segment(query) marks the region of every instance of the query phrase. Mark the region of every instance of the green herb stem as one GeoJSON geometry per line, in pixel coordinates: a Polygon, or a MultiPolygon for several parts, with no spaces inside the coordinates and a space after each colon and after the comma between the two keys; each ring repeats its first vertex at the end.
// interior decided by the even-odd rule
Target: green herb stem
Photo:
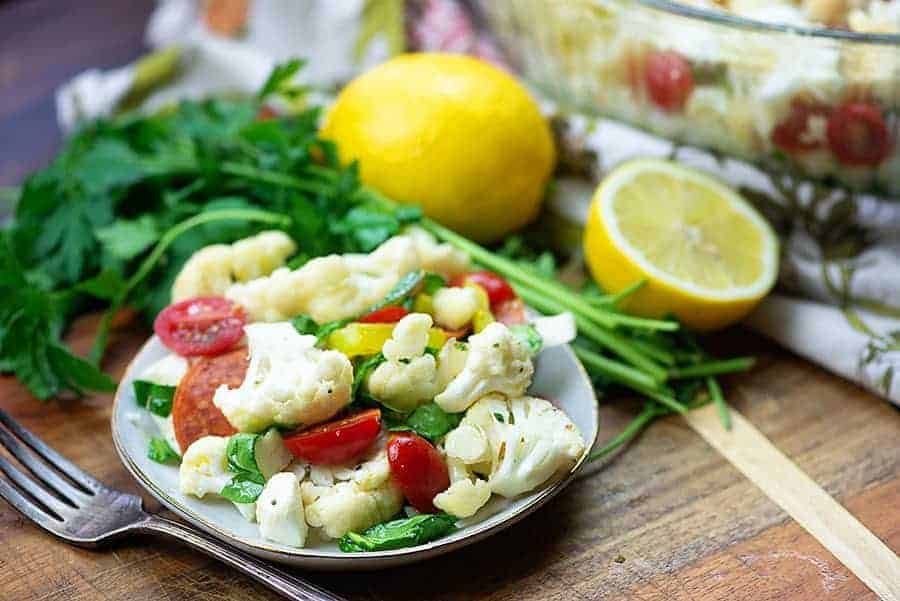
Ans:
{"type": "Polygon", "coordinates": [[[644,408],[622,431],[600,448],[593,451],[588,455],[586,461],[590,462],[604,457],[625,444],[635,436],[642,430],[654,419],[663,413],[657,406],[652,403],[646,403],[644,408]]]}
{"type": "Polygon", "coordinates": [[[291,223],[286,216],[265,211],[252,209],[223,209],[204,212],[187,219],[174,226],[162,235],[154,248],[141,264],[119,293],[112,301],[109,307],[102,317],[90,356],[91,361],[95,364],[99,364],[107,345],[110,326],[113,316],[123,305],[134,288],[153,270],[168,248],[180,235],[197,226],[216,221],[235,220],[261,222],[286,227],[291,223]]]}
{"type": "Polygon", "coordinates": [[[673,379],[679,379],[696,378],[731,373],[749,370],[754,364],[756,360],[752,357],[739,357],[733,359],[710,361],[682,367],[672,368],[669,373],[669,377],[673,379]]]}
{"type": "Polygon", "coordinates": [[[714,377],[708,376],[706,380],[707,387],[711,398],[717,408],[721,422],[726,431],[730,431],[732,426],[731,418],[729,409],[724,397],[721,389],[718,383],[714,377]]]}
{"type": "MultiPolygon", "coordinates": [[[[632,344],[632,341],[616,332],[602,328],[579,314],[573,314],[580,334],[616,354],[625,360],[646,373],[657,382],[663,382],[667,376],[667,370],[660,366],[632,344]]],[[[566,306],[557,300],[546,297],[526,287],[520,286],[513,286],[523,300],[537,310],[547,313],[557,313],[569,310],[566,306]]]]}
{"type": "Polygon", "coordinates": [[[642,279],[629,286],[615,294],[611,294],[600,296],[590,297],[586,300],[593,304],[603,306],[617,306],[624,300],[642,288],[647,284],[647,280],[642,279]]]}
{"type": "Polygon", "coordinates": [[[591,369],[621,384],[631,387],[642,387],[648,389],[653,389],[657,388],[657,383],[652,377],[641,371],[622,363],[615,361],[577,345],[572,347],[577,356],[591,369]]]}
{"type": "Polygon", "coordinates": [[[317,182],[304,180],[291,175],[278,172],[260,169],[246,164],[230,162],[224,162],[220,167],[221,171],[228,174],[273,185],[296,189],[305,192],[316,194],[327,194],[333,190],[332,186],[317,182]]]}

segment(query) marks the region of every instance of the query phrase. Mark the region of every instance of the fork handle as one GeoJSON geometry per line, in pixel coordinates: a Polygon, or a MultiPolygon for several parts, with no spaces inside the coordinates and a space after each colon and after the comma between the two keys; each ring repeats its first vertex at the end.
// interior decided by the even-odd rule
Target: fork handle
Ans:
{"type": "Polygon", "coordinates": [[[259,559],[222,542],[206,534],[171,520],[154,515],[137,525],[136,530],[155,535],[161,535],[175,539],[242,572],[288,599],[295,601],[347,601],[342,598],[302,579],[294,577],[275,567],[259,559]]]}

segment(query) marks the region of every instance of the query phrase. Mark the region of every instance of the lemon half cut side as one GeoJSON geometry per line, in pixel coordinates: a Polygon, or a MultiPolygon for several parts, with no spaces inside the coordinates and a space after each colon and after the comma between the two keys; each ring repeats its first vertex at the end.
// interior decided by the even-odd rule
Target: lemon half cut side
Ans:
{"type": "Polygon", "coordinates": [[[591,205],[585,232],[585,256],[593,276],[604,290],[614,293],[644,278],[648,283],[626,302],[625,309],[639,315],[658,318],[672,313],[690,328],[701,330],[719,329],[741,319],[771,290],[777,277],[779,249],[776,236],[764,218],[735,191],[706,174],[673,162],[655,159],[640,159],[623,164],[608,175],[596,192],[591,205]]]}

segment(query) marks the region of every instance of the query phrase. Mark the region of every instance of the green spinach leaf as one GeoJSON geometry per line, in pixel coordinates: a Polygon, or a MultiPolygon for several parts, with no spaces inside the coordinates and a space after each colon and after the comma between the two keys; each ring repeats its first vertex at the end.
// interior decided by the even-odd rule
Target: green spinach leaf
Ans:
{"type": "Polygon", "coordinates": [[[149,442],[147,457],[155,462],[163,464],[175,463],[180,462],[181,457],[178,453],[174,451],[164,438],[153,437],[149,442]]]}
{"type": "Polygon", "coordinates": [[[456,524],[457,519],[447,514],[421,514],[410,518],[406,518],[375,525],[360,534],[352,532],[346,534],[339,541],[339,548],[344,552],[367,552],[389,550],[409,547],[423,544],[435,540],[453,532],[457,529],[456,524]]]}

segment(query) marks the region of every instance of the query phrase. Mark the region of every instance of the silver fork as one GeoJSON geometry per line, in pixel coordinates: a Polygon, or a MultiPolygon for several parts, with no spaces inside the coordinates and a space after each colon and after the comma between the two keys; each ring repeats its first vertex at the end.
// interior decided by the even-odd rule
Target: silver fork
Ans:
{"type": "Polygon", "coordinates": [[[0,444],[22,465],[30,471],[33,477],[17,467],[4,456],[0,454],[0,468],[9,480],[0,477],[0,496],[21,513],[52,534],[78,546],[95,548],[130,534],[160,535],[176,539],[246,574],[289,599],[297,601],[345,601],[344,599],[301,579],[292,576],[258,559],[205,534],[178,523],[143,511],[140,497],[109,488],[77,467],[11,418],[6,412],[0,410],[0,444]]]}

